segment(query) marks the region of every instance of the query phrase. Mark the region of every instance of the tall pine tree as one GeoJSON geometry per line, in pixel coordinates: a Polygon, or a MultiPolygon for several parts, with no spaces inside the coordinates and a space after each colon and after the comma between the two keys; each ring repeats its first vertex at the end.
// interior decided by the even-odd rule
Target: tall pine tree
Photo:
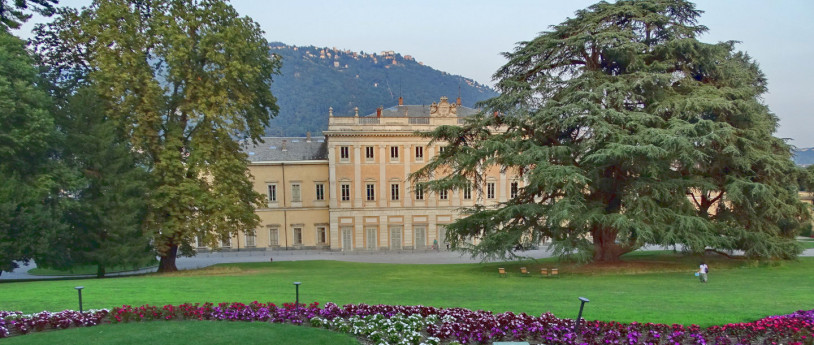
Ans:
{"type": "Polygon", "coordinates": [[[143,228],[143,221],[146,210],[146,203],[148,176],[145,166],[138,164],[136,156],[119,127],[107,117],[104,104],[90,87],[85,87],[72,94],[58,110],[57,122],[65,133],[65,146],[61,153],[62,160],[75,174],[68,188],[71,197],[64,202],[66,221],[71,236],[66,249],[72,265],[92,265],[97,267],[97,276],[102,278],[110,267],[129,268],[143,267],[154,262],[155,254],[149,243],[150,238],[143,228]]]}

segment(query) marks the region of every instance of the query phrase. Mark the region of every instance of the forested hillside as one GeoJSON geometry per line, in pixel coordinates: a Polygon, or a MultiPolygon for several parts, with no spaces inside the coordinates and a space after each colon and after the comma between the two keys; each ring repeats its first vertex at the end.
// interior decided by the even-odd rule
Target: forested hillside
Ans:
{"type": "Polygon", "coordinates": [[[359,108],[360,116],[373,113],[378,106],[390,107],[397,104],[399,95],[403,97],[405,104],[429,104],[439,101],[440,96],[446,96],[453,101],[460,94],[464,106],[473,107],[475,102],[496,96],[495,91],[468,78],[449,74],[424,65],[410,56],[392,52],[366,53],[329,48],[289,46],[281,43],[271,43],[271,52],[281,57],[283,62],[282,75],[275,76],[271,89],[278,101],[280,112],[266,131],[268,135],[303,136],[309,131],[316,136],[328,127],[328,108],[333,106],[334,116],[353,116],[355,107],[359,108]]]}

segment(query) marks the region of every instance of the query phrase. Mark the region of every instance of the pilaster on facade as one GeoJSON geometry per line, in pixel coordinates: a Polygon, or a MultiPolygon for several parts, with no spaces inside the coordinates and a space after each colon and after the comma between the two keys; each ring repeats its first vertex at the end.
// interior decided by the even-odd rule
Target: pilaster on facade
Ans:
{"type": "Polygon", "coordinates": [[[379,144],[379,158],[378,156],[379,164],[379,196],[378,198],[380,207],[387,207],[387,187],[386,164],[387,160],[386,151],[386,145],[382,144],[379,144]]]}
{"type": "Polygon", "coordinates": [[[334,208],[338,207],[338,197],[339,193],[337,193],[338,189],[336,171],[336,167],[335,146],[329,143],[328,147],[329,187],[329,202],[330,208],[334,208]]]}
{"type": "Polygon", "coordinates": [[[363,183],[361,175],[361,147],[358,145],[354,145],[353,150],[354,180],[353,178],[354,198],[353,205],[357,208],[361,208],[363,202],[362,195],[363,183]]]}
{"type": "Polygon", "coordinates": [[[409,179],[411,160],[414,155],[413,151],[413,146],[408,144],[403,146],[404,150],[403,161],[403,167],[404,171],[403,176],[403,186],[404,194],[403,203],[404,207],[409,207],[413,204],[410,202],[414,199],[411,196],[412,187],[409,179]]]}
{"type": "Polygon", "coordinates": [[[506,173],[502,170],[499,174],[499,196],[498,201],[501,202],[506,202],[508,199],[508,182],[506,173]]]}

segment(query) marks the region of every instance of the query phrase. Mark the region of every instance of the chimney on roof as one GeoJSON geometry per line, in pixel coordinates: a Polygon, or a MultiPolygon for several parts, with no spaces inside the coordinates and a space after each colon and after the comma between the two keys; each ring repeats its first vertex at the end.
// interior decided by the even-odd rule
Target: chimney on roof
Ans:
{"type": "Polygon", "coordinates": [[[281,147],[281,151],[283,151],[283,152],[287,151],[287,141],[288,140],[284,139],[282,141],[281,147]]]}
{"type": "Polygon", "coordinates": [[[499,115],[498,111],[494,111],[494,114],[493,114],[496,119],[499,115]]]}
{"type": "Polygon", "coordinates": [[[382,106],[381,106],[377,108],[377,116],[379,119],[382,115],[382,106]]]}
{"type": "Polygon", "coordinates": [[[309,130],[307,133],[306,142],[309,143],[311,142],[311,133],[309,130]]]}
{"type": "Polygon", "coordinates": [[[458,96],[456,102],[457,105],[460,106],[461,106],[462,103],[461,98],[462,97],[458,96]]]}
{"type": "Polygon", "coordinates": [[[400,96],[398,99],[398,105],[401,106],[403,105],[403,97],[400,96]]]}

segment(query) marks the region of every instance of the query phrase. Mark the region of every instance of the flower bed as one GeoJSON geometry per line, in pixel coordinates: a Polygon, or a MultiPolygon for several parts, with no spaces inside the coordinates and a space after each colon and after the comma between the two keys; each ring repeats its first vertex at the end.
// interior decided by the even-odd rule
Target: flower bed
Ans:
{"type": "Polygon", "coordinates": [[[25,315],[19,312],[0,311],[0,338],[18,334],[26,334],[36,331],[41,331],[49,329],[63,329],[73,327],[88,327],[97,325],[103,323],[108,314],[108,310],[103,309],[101,310],[92,310],[80,313],[76,311],[68,310],[53,313],[45,311],[38,313],[29,315],[25,315]]]}
{"type": "Polygon", "coordinates": [[[616,322],[586,321],[577,334],[573,332],[575,320],[558,318],[549,313],[537,317],[525,314],[504,313],[498,314],[480,310],[476,311],[460,308],[439,308],[420,306],[367,305],[363,304],[339,306],[330,302],[321,308],[317,302],[305,305],[261,303],[256,301],[249,304],[236,303],[167,305],[162,307],[147,305],[136,307],[126,305],[109,310],[98,310],[81,313],[68,310],[57,313],[44,312],[26,316],[18,312],[0,312],[0,338],[42,330],[92,326],[103,323],[137,322],[155,320],[207,320],[303,324],[351,334],[373,344],[472,344],[523,340],[536,344],[696,344],[734,345],[741,344],[773,344],[814,345],[814,310],[796,312],[788,315],[772,316],[752,322],[708,327],[639,323],[624,324],[616,322]]]}

